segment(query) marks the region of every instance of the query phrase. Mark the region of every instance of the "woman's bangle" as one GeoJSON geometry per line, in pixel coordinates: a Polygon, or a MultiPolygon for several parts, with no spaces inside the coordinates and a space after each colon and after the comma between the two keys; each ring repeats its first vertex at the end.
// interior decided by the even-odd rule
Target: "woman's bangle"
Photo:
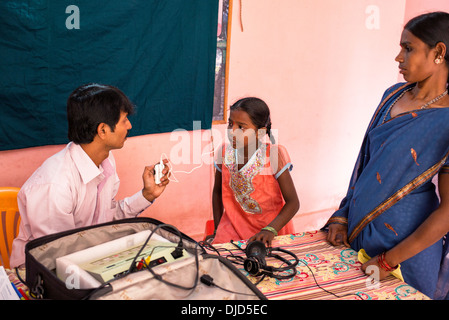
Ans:
{"type": "Polygon", "coordinates": [[[276,237],[278,234],[275,228],[274,228],[270,226],[267,226],[261,229],[262,230],[266,230],[272,232],[276,237]]]}
{"type": "Polygon", "coordinates": [[[398,266],[391,267],[386,261],[385,258],[385,252],[379,254],[377,260],[378,263],[381,268],[386,271],[389,272],[395,271],[398,267],[398,266]]]}

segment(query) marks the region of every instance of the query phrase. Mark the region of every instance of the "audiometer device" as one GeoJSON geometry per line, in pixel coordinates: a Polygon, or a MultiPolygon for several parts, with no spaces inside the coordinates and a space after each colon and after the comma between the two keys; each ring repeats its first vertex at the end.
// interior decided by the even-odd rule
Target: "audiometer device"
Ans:
{"type": "MultiPolygon", "coordinates": [[[[56,259],[56,270],[57,276],[69,286],[82,289],[95,288],[127,271],[130,267],[131,263],[151,233],[148,229],[140,232],[97,245],[56,259]]],[[[161,236],[154,233],[141,253],[137,259],[136,257],[136,262],[145,263],[144,266],[154,267],[162,264],[169,263],[183,259],[192,255],[183,249],[177,248],[178,243],[173,243],[161,236]]]]}
{"type": "MultiPolygon", "coordinates": [[[[96,279],[101,282],[107,282],[121,275],[129,270],[131,264],[142,247],[143,243],[142,244],[128,249],[110,254],[80,265],[80,268],[86,271],[96,279]]],[[[177,244],[173,243],[158,241],[152,241],[150,240],[135,261],[149,267],[154,267],[163,264],[180,260],[189,256],[189,254],[182,248],[182,253],[176,254],[176,250],[177,244]]]]}

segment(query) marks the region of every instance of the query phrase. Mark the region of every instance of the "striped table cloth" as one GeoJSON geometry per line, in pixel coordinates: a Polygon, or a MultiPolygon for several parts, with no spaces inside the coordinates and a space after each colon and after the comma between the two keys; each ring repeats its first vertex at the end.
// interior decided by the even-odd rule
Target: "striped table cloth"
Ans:
{"type": "MultiPolygon", "coordinates": [[[[371,278],[364,274],[361,269],[362,264],[358,261],[357,252],[349,248],[332,246],[326,240],[326,233],[322,231],[315,231],[275,237],[271,247],[279,247],[295,254],[299,260],[296,274],[293,278],[286,280],[279,280],[266,275],[261,282],[259,277],[253,277],[246,272],[241,264],[237,266],[254,283],[260,282],[256,285],[269,300],[276,300],[298,299],[305,300],[329,300],[333,299],[350,300],[425,300],[430,299],[409,285],[391,275],[379,282],[373,283],[371,278]]],[[[221,256],[232,255],[239,255],[244,258],[244,251],[236,249],[235,244],[244,249],[246,246],[245,242],[241,241],[213,246],[219,250],[221,256]]],[[[282,265],[282,261],[272,258],[267,258],[267,265],[277,267],[282,265]]],[[[288,254],[278,253],[285,258],[291,259],[288,254]]]]}

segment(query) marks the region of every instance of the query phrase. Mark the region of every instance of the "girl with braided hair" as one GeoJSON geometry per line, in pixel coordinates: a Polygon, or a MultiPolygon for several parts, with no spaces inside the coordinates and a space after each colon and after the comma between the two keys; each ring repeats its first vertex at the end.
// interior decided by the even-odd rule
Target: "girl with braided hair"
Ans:
{"type": "Polygon", "coordinates": [[[266,103],[258,98],[249,97],[241,99],[231,106],[228,129],[229,143],[223,144],[219,150],[215,165],[216,169],[215,182],[213,193],[213,208],[215,228],[214,243],[220,243],[243,239],[251,241],[258,240],[270,246],[273,238],[277,235],[294,233],[293,224],[291,220],[299,209],[299,200],[290,173],[292,166],[287,150],[283,146],[276,144],[271,132],[271,124],[270,111],[266,103]]]}

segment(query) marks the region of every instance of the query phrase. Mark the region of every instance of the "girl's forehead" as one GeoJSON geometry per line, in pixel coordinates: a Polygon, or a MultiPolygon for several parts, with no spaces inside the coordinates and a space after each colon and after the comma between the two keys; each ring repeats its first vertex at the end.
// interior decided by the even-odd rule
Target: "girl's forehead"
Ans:
{"type": "Polygon", "coordinates": [[[242,110],[238,109],[231,111],[229,120],[240,125],[243,125],[249,128],[256,128],[256,127],[248,113],[242,110]]]}
{"type": "Polygon", "coordinates": [[[230,112],[230,119],[234,121],[242,122],[250,124],[251,123],[252,123],[251,119],[248,113],[240,109],[235,109],[230,112]]]}

